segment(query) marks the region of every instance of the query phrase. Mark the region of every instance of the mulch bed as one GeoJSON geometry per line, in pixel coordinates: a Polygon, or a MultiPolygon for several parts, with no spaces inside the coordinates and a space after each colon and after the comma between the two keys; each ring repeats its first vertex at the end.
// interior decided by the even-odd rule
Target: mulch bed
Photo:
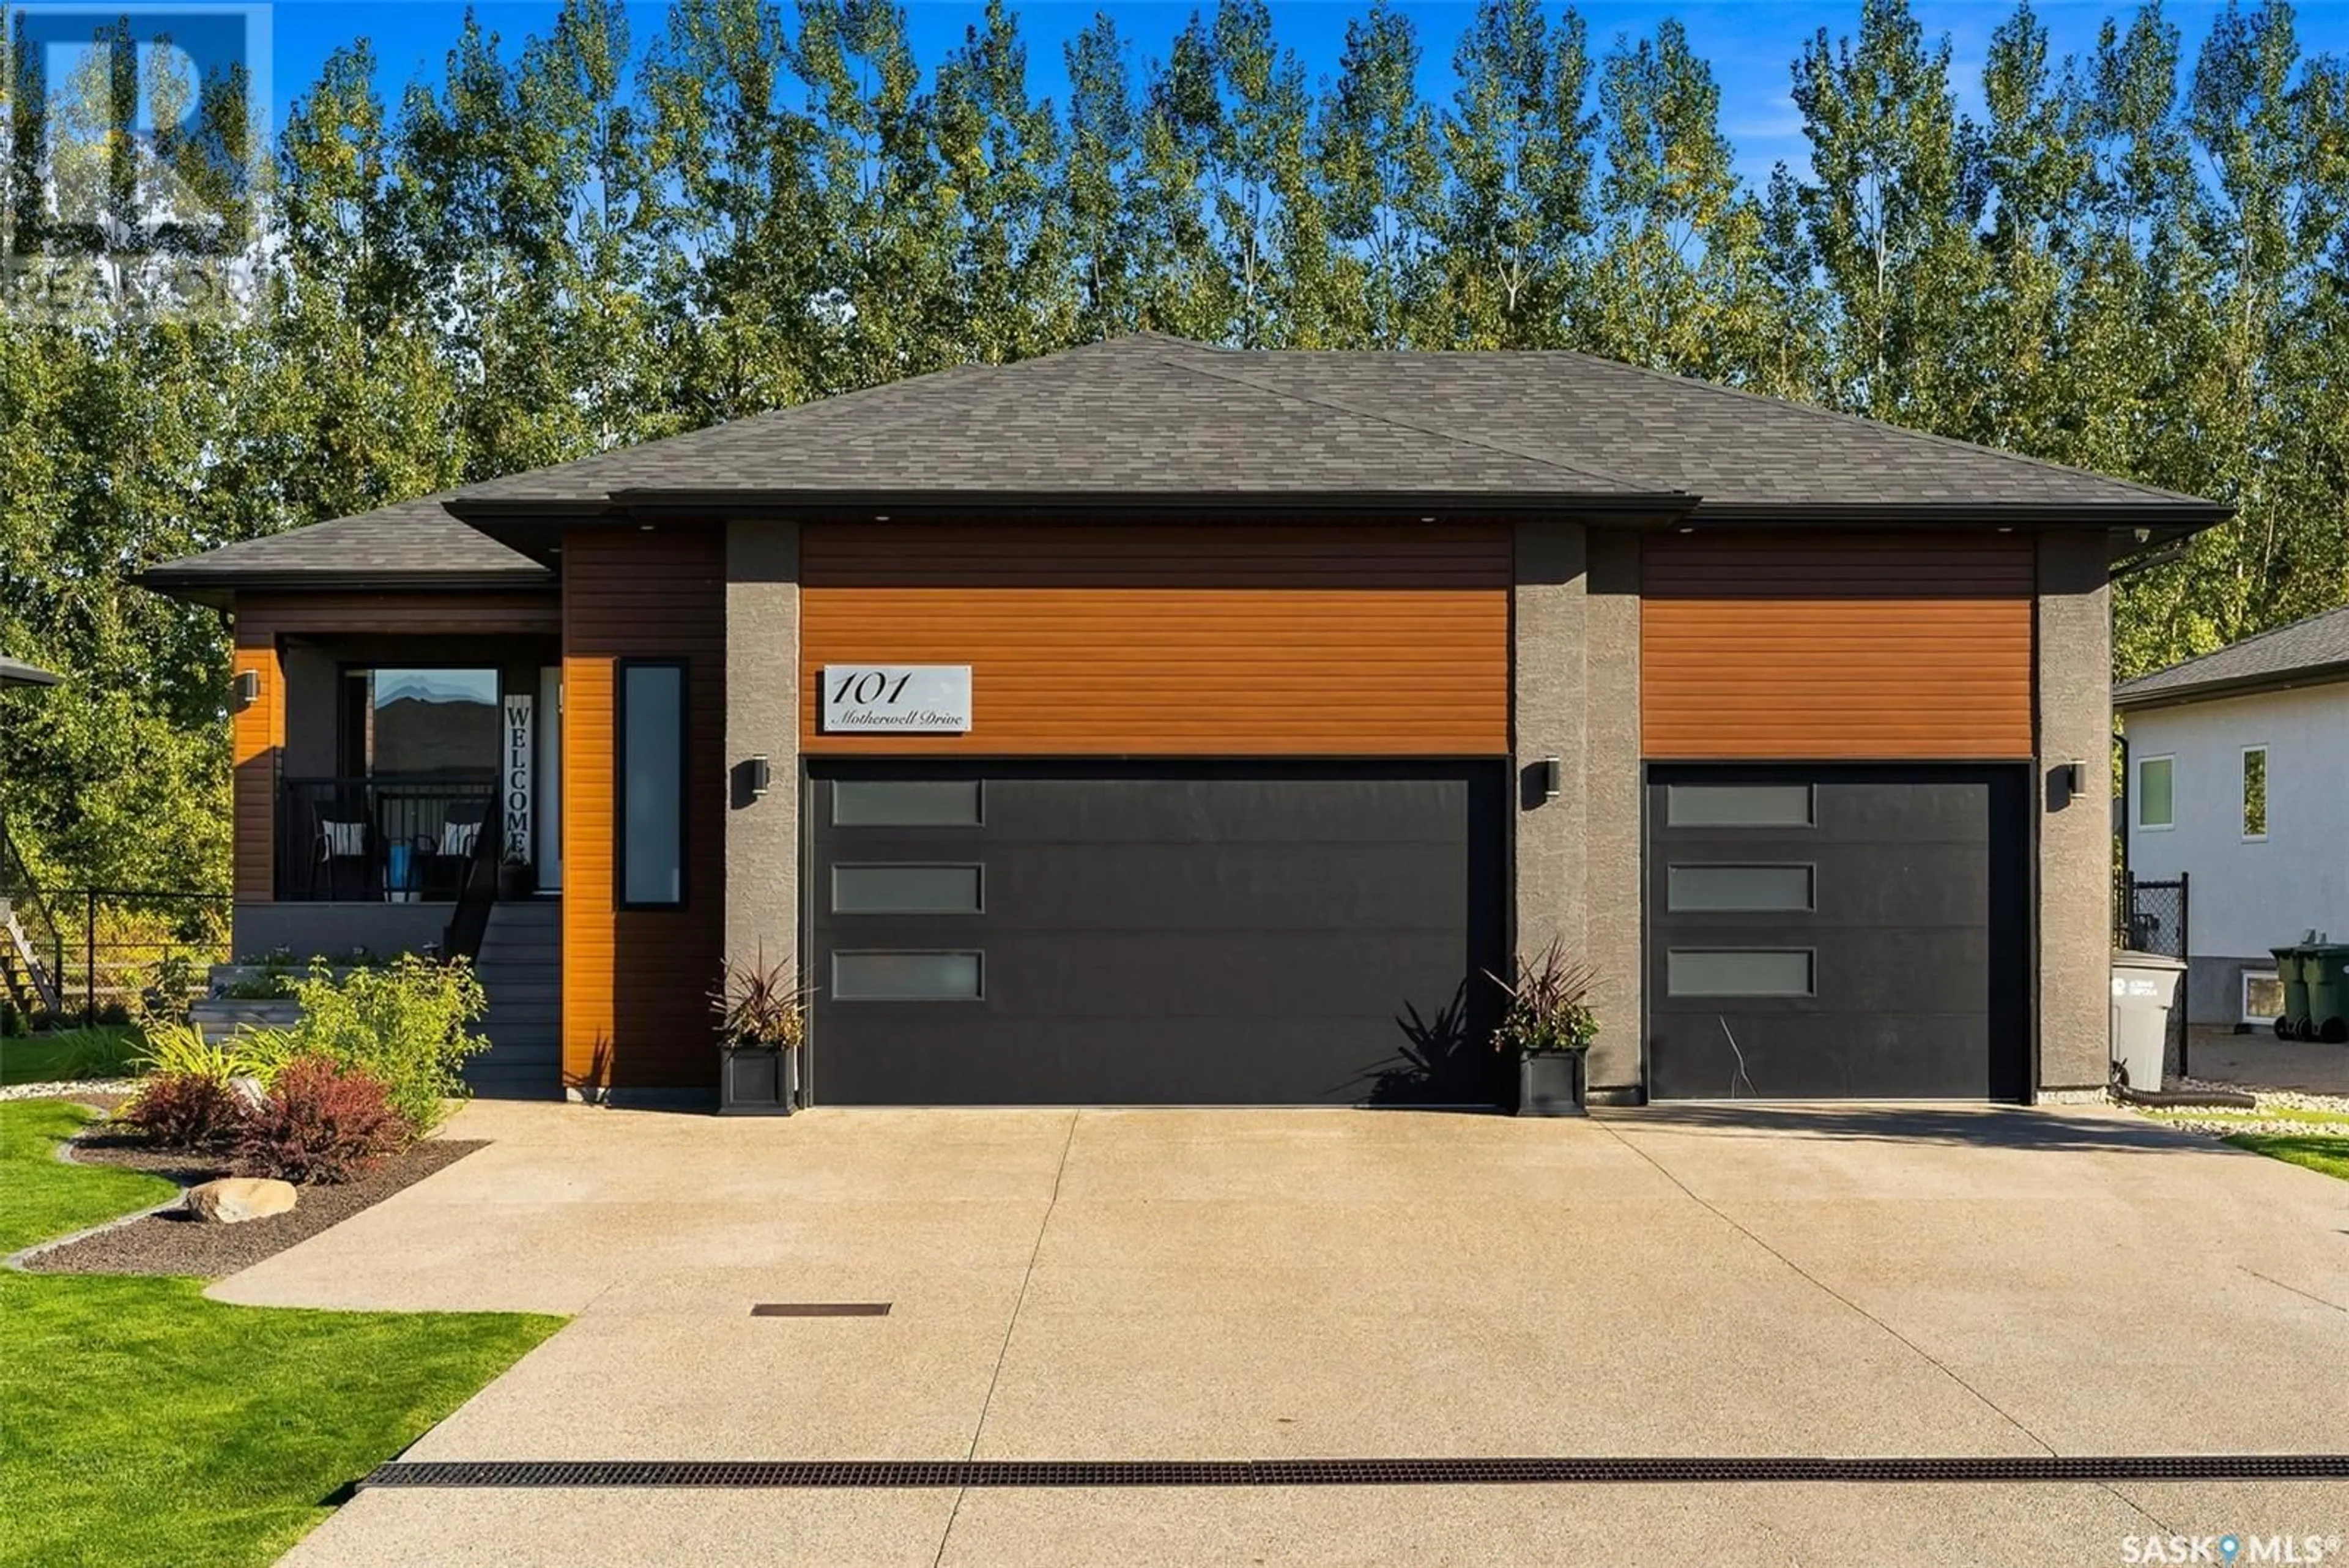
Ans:
{"type": "MultiPolygon", "coordinates": [[[[485,1140],[429,1138],[386,1160],[368,1175],[349,1184],[302,1187],[296,1207],[288,1213],[233,1224],[205,1223],[181,1209],[167,1210],[34,1255],[22,1262],[30,1272],[149,1274],[217,1277],[235,1272],[303,1241],[486,1146],[485,1140]]],[[[189,1187],[229,1172],[202,1157],[155,1149],[134,1136],[95,1126],[69,1144],[75,1162],[146,1171],[189,1187]]]]}

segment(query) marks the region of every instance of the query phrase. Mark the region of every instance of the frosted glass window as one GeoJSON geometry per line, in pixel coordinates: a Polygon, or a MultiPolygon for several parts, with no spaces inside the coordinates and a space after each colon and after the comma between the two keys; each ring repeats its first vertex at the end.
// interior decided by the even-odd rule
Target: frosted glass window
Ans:
{"type": "Polygon", "coordinates": [[[1668,909],[1673,912],[1740,911],[1806,911],[1813,908],[1813,867],[1807,865],[1673,865],[1668,870],[1668,909]]]}
{"type": "Polygon", "coordinates": [[[897,913],[977,914],[982,911],[983,868],[975,865],[839,865],[833,871],[833,911],[842,914],[897,913]]]}
{"type": "Polygon", "coordinates": [[[1813,824],[1812,790],[1808,784],[1741,784],[1667,785],[1668,824],[1672,826],[1809,826],[1813,824]]]}
{"type": "Polygon", "coordinates": [[[1814,994],[1814,953],[1809,950],[1673,950],[1668,951],[1667,990],[1673,997],[1801,997],[1814,994]]]}
{"type": "Polygon", "coordinates": [[[2168,757],[2147,758],[2138,764],[2137,822],[2141,827],[2170,827],[2173,822],[2173,759],[2168,757]]]}
{"type": "Polygon", "coordinates": [[[978,951],[859,950],[833,953],[833,996],[835,1001],[948,1001],[978,1000],[982,997],[983,958],[978,951]]]}
{"type": "Polygon", "coordinates": [[[840,826],[978,826],[981,821],[981,787],[977,780],[892,779],[842,779],[833,783],[833,822],[840,826]]]}
{"type": "Polygon", "coordinates": [[[683,902],[684,844],[685,670],[678,665],[646,664],[623,667],[620,711],[621,790],[621,902],[633,907],[676,905],[683,902]]]}

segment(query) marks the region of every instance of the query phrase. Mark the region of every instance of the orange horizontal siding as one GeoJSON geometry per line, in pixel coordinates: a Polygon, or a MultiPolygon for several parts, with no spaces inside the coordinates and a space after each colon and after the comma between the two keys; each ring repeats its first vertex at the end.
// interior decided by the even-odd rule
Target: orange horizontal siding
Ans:
{"type": "Polygon", "coordinates": [[[1642,748],[1651,758],[1688,760],[2020,759],[2033,754],[2034,550],[2027,536],[1826,535],[1790,534],[1652,537],[1644,547],[1641,639],[1642,748]]]}
{"type": "Polygon", "coordinates": [[[811,525],[802,535],[802,747],[812,754],[1479,755],[1508,749],[1510,536],[1505,528],[1413,526],[811,525]],[[827,735],[820,730],[823,667],[853,663],[970,665],[974,728],[964,736],[827,735]]]}
{"type": "Polygon", "coordinates": [[[698,530],[652,534],[573,530],[565,540],[563,605],[564,693],[562,804],[564,842],[563,1034],[564,1077],[571,1085],[698,1087],[715,1081],[717,1061],[705,998],[717,980],[723,942],[724,682],[725,620],[723,534],[698,530]],[[686,904],[678,909],[623,910],[616,906],[616,670],[624,659],[683,659],[687,665],[688,768],[686,904]]]}

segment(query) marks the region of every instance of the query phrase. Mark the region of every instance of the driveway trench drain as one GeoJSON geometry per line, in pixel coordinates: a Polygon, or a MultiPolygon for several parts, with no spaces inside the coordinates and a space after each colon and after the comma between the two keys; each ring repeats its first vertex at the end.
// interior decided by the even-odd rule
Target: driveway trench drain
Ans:
{"type": "Polygon", "coordinates": [[[750,1307],[750,1316],[777,1318],[888,1316],[892,1303],[758,1303],[750,1307]]]}
{"type": "Polygon", "coordinates": [[[1331,1459],[1193,1460],[393,1461],[359,1481],[358,1488],[809,1489],[1245,1487],[1681,1483],[1982,1483],[2349,1480],[2349,1453],[2076,1457],[1826,1458],[1748,1457],[1702,1458],[1331,1459]]]}

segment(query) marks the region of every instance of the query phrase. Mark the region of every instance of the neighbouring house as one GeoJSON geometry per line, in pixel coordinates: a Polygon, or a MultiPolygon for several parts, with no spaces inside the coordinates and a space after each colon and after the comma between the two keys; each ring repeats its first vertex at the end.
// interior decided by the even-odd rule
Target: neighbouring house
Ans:
{"type": "Polygon", "coordinates": [[[2272,948],[2297,942],[2311,929],[2349,940],[2349,610],[2336,608],[2116,686],[2113,701],[2125,731],[2127,858],[2133,877],[2189,880],[2186,945],[2189,1021],[2206,1024],[2233,1024],[2260,1017],[2247,1001],[2245,978],[2273,974],[2272,948]]]}
{"type": "Polygon", "coordinates": [[[2023,1100],[2106,1083],[2110,566],[2229,514],[2191,497],[1570,353],[1244,352],[1138,335],[1006,367],[962,367],[220,549],[147,572],[150,586],[218,606],[233,618],[236,946],[457,943],[481,844],[535,867],[535,891],[492,903],[480,949],[505,1085],[708,1093],[718,1074],[706,999],[724,960],[791,959],[814,988],[805,1093],[823,1104],[1494,1104],[1512,1090],[1485,1039],[1511,955],[1559,939],[1602,977],[1589,1076],[1599,1099],[1915,1097],[2023,1100]]]}

